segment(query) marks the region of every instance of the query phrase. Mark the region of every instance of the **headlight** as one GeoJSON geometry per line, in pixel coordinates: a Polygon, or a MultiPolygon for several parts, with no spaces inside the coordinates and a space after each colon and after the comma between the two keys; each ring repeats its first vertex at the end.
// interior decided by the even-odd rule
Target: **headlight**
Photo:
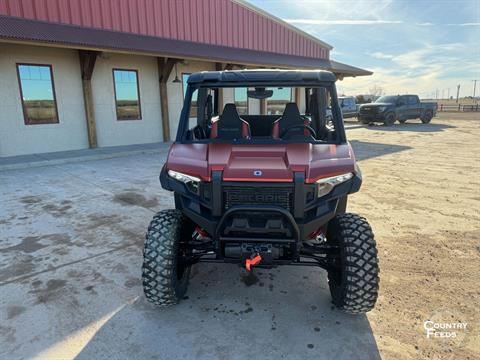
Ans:
{"type": "Polygon", "coordinates": [[[326,195],[331,192],[333,188],[337,185],[342,183],[352,178],[353,177],[353,173],[348,173],[340,175],[326,178],[319,179],[316,182],[318,189],[318,196],[319,198],[326,195]]]}
{"type": "Polygon", "coordinates": [[[173,178],[185,184],[189,190],[197,194],[199,189],[199,184],[201,180],[200,178],[185,174],[171,170],[168,170],[168,175],[173,178]]]}
{"type": "Polygon", "coordinates": [[[379,112],[383,112],[388,108],[385,106],[380,106],[378,109],[379,112]]]}

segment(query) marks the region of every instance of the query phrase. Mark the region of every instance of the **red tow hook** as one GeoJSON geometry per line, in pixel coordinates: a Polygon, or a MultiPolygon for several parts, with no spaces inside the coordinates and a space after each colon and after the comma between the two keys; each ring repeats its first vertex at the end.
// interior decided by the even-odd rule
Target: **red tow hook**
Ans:
{"type": "Polygon", "coordinates": [[[260,263],[262,259],[261,255],[257,254],[256,256],[250,259],[246,259],[246,265],[245,263],[246,269],[247,271],[251,271],[251,266],[252,266],[256,265],[260,263]]]}

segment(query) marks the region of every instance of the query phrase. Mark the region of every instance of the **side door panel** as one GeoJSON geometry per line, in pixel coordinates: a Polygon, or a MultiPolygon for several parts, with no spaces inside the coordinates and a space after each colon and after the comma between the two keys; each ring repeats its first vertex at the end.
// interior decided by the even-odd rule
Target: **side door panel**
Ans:
{"type": "Polygon", "coordinates": [[[405,119],[409,118],[409,112],[408,97],[406,96],[401,96],[399,99],[396,107],[397,111],[397,117],[401,119],[405,119]]]}
{"type": "Polygon", "coordinates": [[[420,111],[419,102],[416,96],[408,96],[407,102],[408,104],[408,117],[409,119],[413,119],[419,117],[420,115],[419,116],[420,111]]]}

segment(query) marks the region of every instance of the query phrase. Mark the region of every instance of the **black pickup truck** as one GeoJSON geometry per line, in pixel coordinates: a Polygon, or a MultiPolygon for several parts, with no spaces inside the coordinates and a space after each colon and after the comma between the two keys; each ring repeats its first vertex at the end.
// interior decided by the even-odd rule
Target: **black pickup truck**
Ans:
{"type": "Polygon", "coordinates": [[[387,126],[393,125],[397,119],[400,123],[404,123],[409,119],[416,119],[420,118],[423,124],[429,123],[436,114],[437,108],[437,104],[432,102],[420,102],[418,95],[398,95],[394,96],[383,96],[379,98],[373,103],[364,104],[360,106],[357,120],[364,124],[367,124],[375,122],[382,122],[387,126]]]}

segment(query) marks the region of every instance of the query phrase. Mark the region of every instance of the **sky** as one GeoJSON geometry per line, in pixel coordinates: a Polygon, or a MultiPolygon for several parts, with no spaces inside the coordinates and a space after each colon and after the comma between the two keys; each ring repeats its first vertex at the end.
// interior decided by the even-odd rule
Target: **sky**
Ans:
{"type": "Polygon", "coordinates": [[[480,96],[480,0],[323,0],[249,0],[250,3],[280,18],[318,38],[334,47],[330,57],[334,60],[375,72],[373,76],[350,78],[337,82],[338,93],[347,95],[368,94],[375,85],[388,94],[409,93],[419,94],[423,98],[433,98],[437,90],[439,98],[456,95],[457,84],[460,84],[460,96],[471,96],[473,92],[473,79],[478,79],[476,95],[480,96]]]}

